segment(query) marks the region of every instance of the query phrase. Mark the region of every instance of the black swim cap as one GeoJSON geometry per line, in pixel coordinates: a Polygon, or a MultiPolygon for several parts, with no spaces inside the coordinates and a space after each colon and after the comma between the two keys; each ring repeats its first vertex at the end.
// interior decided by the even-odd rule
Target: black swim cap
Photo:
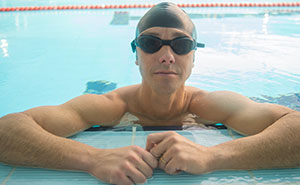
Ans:
{"type": "Polygon", "coordinates": [[[136,33],[136,37],[138,37],[140,33],[149,28],[154,27],[163,27],[176,28],[186,32],[194,39],[196,40],[196,31],[195,27],[193,23],[187,14],[175,4],[173,3],[168,2],[164,2],[156,5],[149,10],[140,20],[137,26],[136,33]]]}

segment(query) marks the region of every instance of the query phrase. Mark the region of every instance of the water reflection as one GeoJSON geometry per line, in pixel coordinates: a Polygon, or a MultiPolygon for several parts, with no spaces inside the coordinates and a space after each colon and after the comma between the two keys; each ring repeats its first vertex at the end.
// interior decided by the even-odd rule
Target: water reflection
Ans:
{"type": "Polygon", "coordinates": [[[8,57],[9,56],[8,51],[8,43],[6,39],[2,39],[0,43],[0,48],[2,51],[3,57],[8,57]]]}
{"type": "Polygon", "coordinates": [[[283,105],[297,111],[300,111],[300,93],[291,93],[293,94],[282,95],[275,97],[270,96],[266,95],[262,95],[260,99],[260,97],[251,97],[249,98],[257,102],[264,103],[271,103],[283,105]]]}

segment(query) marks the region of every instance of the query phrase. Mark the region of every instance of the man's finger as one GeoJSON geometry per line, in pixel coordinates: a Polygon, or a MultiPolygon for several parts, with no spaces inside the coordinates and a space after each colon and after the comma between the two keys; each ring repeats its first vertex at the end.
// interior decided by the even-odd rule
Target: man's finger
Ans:
{"type": "Polygon", "coordinates": [[[141,162],[140,163],[136,165],[136,168],[147,178],[148,178],[152,177],[153,173],[153,169],[147,164],[143,161],[141,162]]]}
{"type": "Polygon", "coordinates": [[[154,169],[158,166],[158,162],[156,158],[149,152],[145,150],[142,151],[142,156],[141,156],[144,161],[153,169],[154,169]]]}
{"type": "Polygon", "coordinates": [[[172,140],[169,139],[171,138],[166,138],[163,140],[158,144],[150,150],[150,153],[156,157],[159,158],[171,147],[173,143],[172,144],[172,140]]]}
{"type": "Polygon", "coordinates": [[[133,185],[134,183],[129,177],[125,176],[121,177],[120,177],[118,181],[119,182],[114,182],[114,180],[113,180],[109,182],[110,184],[125,185],[133,185]]]}
{"type": "Polygon", "coordinates": [[[131,165],[128,169],[127,167],[126,173],[127,175],[135,184],[140,183],[145,183],[147,179],[146,178],[143,174],[142,172],[141,172],[136,168],[132,166],[131,165]]]}
{"type": "Polygon", "coordinates": [[[106,177],[110,178],[105,181],[109,183],[109,184],[124,185],[133,185],[134,183],[131,178],[126,175],[123,173],[119,171],[118,173],[114,173],[110,175],[106,176],[106,177]]]}
{"type": "Polygon", "coordinates": [[[161,169],[165,169],[165,167],[172,158],[172,157],[177,154],[174,154],[172,151],[172,149],[170,149],[165,152],[164,153],[160,158],[159,161],[159,166],[161,169]]]}
{"type": "Polygon", "coordinates": [[[166,140],[164,140],[158,144],[150,150],[150,153],[159,159],[169,148],[172,144],[171,143],[167,138],[166,140]]]}
{"type": "Polygon", "coordinates": [[[160,157],[159,162],[159,168],[164,169],[167,164],[169,161],[170,160],[165,159],[164,155],[160,157]]]}
{"type": "Polygon", "coordinates": [[[149,134],[147,138],[146,149],[148,151],[150,151],[155,145],[159,143],[163,140],[168,136],[170,135],[170,132],[163,132],[161,133],[157,133],[149,134]]]}
{"type": "Polygon", "coordinates": [[[157,164],[157,161],[155,157],[150,153],[144,149],[141,148],[141,150],[139,154],[138,158],[136,158],[132,157],[130,160],[134,165],[146,178],[150,178],[151,177],[153,173],[153,169],[156,168],[157,164]]]}
{"type": "Polygon", "coordinates": [[[176,159],[171,159],[166,165],[164,169],[166,173],[171,174],[177,174],[181,172],[181,167],[182,166],[179,166],[183,164],[181,163],[180,162],[175,160],[176,159]]]}

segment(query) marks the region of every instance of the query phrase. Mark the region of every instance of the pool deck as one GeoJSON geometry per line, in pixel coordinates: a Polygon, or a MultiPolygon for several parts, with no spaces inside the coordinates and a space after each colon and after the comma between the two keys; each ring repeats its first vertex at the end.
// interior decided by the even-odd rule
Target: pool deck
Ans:
{"type": "MultiPolygon", "coordinates": [[[[203,175],[193,175],[185,173],[181,173],[177,175],[169,175],[161,170],[155,170],[152,178],[148,179],[147,184],[183,184],[187,185],[194,184],[300,184],[300,168],[295,169],[283,169],[261,170],[253,170],[249,171],[245,170],[235,171],[223,171],[215,172],[203,175]]],[[[0,164],[0,185],[54,185],[63,185],[70,184],[74,185],[78,184],[91,185],[96,185],[106,184],[86,173],[80,172],[52,170],[36,168],[16,167],[8,165],[0,164]]],[[[83,132],[71,137],[73,139],[100,148],[113,148],[127,146],[133,144],[143,147],[145,146],[147,135],[156,131],[138,131],[134,134],[130,131],[90,131],[88,132],[83,132]]],[[[195,142],[207,146],[211,146],[237,138],[243,137],[229,130],[219,129],[221,130],[193,130],[177,131],[178,133],[195,142]]]]}

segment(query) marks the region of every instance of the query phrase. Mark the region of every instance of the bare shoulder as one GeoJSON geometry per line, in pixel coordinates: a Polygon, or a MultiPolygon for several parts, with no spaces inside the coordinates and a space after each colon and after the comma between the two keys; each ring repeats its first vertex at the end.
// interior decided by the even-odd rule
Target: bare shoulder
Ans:
{"type": "Polygon", "coordinates": [[[244,103],[254,103],[253,101],[246,97],[240,94],[230,91],[215,91],[211,92],[207,91],[194,89],[191,104],[192,107],[201,105],[207,107],[217,107],[224,108],[229,106],[230,104],[230,108],[234,108],[237,106],[232,107],[232,105],[241,105],[244,103]]]}
{"type": "Polygon", "coordinates": [[[136,96],[137,91],[140,86],[140,84],[135,84],[137,85],[132,85],[119,88],[114,91],[118,97],[119,96],[121,98],[125,101],[126,101],[130,98],[136,96]]]}
{"type": "Polygon", "coordinates": [[[206,91],[195,87],[189,86],[185,86],[185,91],[187,96],[191,98],[190,100],[192,101],[196,99],[194,98],[198,98],[203,97],[209,93],[209,91],[206,91]]]}
{"type": "Polygon", "coordinates": [[[87,94],[79,96],[65,103],[65,105],[74,104],[74,103],[79,105],[82,106],[89,104],[89,105],[93,105],[97,106],[98,104],[102,104],[106,101],[109,101],[111,105],[112,104],[117,103],[122,103],[120,102],[126,103],[128,97],[132,96],[138,87],[140,85],[132,85],[130,86],[122,87],[107,93],[99,95],[95,94],[87,94]]]}
{"type": "Polygon", "coordinates": [[[120,120],[124,113],[128,111],[128,97],[133,93],[137,86],[128,86],[126,87],[122,87],[108,93],[99,95],[93,94],[88,94],[79,96],[67,102],[61,106],[73,111],[81,116],[87,123],[92,124],[99,124],[104,126],[107,125],[113,125],[117,124],[119,120],[120,120]]]}
{"type": "MultiPolygon", "coordinates": [[[[188,106],[189,108],[188,109],[191,113],[191,109],[193,109],[193,108],[201,98],[206,97],[204,96],[210,92],[194,87],[190,86],[185,86],[185,94],[186,98],[185,99],[186,103],[188,106]]],[[[193,111],[192,112],[193,114],[193,111]]]]}
{"type": "Polygon", "coordinates": [[[233,113],[231,112],[236,112],[247,109],[254,109],[261,108],[265,109],[269,107],[273,108],[274,110],[277,108],[289,110],[285,107],[280,105],[265,103],[258,103],[254,101],[247,97],[235,92],[229,91],[216,91],[210,92],[204,91],[206,92],[199,91],[201,92],[195,92],[193,97],[192,105],[199,107],[199,105],[201,105],[207,107],[207,109],[214,110],[218,110],[223,112],[223,113],[227,112],[229,114],[233,113]]]}
{"type": "Polygon", "coordinates": [[[204,119],[209,120],[213,122],[218,122],[222,123],[231,128],[243,134],[253,134],[261,132],[264,129],[275,122],[281,117],[294,110],[292,110],[283,106],[275,104],[263,103],[258,103],[253,101],[247,97],[237,93],[229,91],[219,91],[209,92],[195,91],[190,107],[190,111],[195,114],[204,119]]]}
{"type": "MultiPolygon", "coordinates": [[[[246,104],[251,103],[256,103],[247,97],[237,93],[230,91],[214,91],[212,92],[208,92],[203,96],[202,97],[202,101],[204,101],[207,105],[216,106],[222,108],[227,108],[229,107],[233,109],[246,104]]],[[[199,98],[199,94],[198,96],[194,96],[197,98],[199,98]]]]}
{"type": "Polygon", "coordinates": [[[233,92],[227,91],[215,91],[211,92],[195,88],[191,88],[190,93],[191,91],[191,99],[189,109],[190,112],[200,117],[200,118],[212,123],[223,122],[228,113],[233,109],[237,109],[241,103],[247,101],[252,101],[251,100],[239,94],[233,92]]]}

